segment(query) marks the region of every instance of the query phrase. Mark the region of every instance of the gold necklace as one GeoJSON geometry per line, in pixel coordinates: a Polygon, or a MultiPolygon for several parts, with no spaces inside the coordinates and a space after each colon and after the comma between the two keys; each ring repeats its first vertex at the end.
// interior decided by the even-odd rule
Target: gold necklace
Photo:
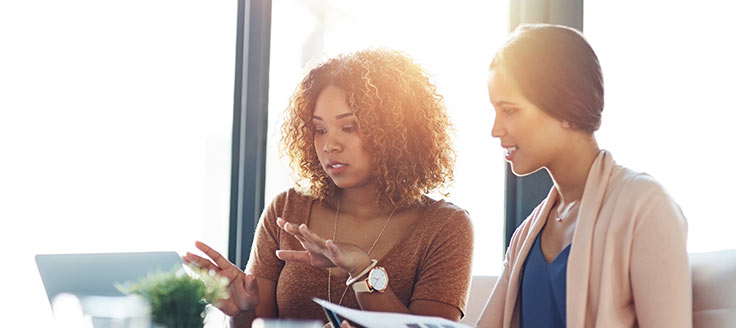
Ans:
{"type": "MultiPolygon", "coordinates": [[[[369,249],[366,255],[370,255],[389,223],[395,211],[396,211],[396,206],[394,208],[388,217],[383,227],[379,233],[377,237],[369,249]]],[[[339,215],[341,200],[341,198],[338,202],[336,209],[336,213],[334,222],[332,239],[334,243],[335,242],[337,223],[339,215]]],[[[328,301],[331,302],[331,268],[328,268],[328,301]]],[[[338,305],[342,305],[341,304],[347,292],[350,287],[347,285],[339,300],[338,305]]]]}

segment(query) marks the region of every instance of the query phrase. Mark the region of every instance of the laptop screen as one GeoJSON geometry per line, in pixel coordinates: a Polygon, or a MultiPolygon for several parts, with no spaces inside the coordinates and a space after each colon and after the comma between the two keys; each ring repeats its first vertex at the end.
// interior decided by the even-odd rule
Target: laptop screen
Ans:
{"type": "Polygon", "coordinates": [[[141,252],[137,253],[103,253],[81,254],[48,254],[36,255],[35,259],[50,303],[55,296],[61,293],[69,293],[79,296],[119,296],[124,295],[114,287],[116,283],[134,282],[148,274],[159,272],[169,272],[176,269],[181,268],[181,259],[176,252],[141,252]]]}

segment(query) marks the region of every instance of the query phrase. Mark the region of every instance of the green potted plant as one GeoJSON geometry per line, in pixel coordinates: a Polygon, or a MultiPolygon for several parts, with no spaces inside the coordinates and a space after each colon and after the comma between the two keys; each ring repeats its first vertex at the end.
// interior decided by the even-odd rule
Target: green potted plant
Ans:
{"type": "Polygon", "coordinates": [[[216,276],[213,272],[208,272],[195,267],[189,267],[190,273],[180,269],[169,272],[160,272],[146,276],[129,285],[120,285],[116,287],[124,293],[140,295],[150,306],[152,320],[154,324],[171,328],[203,328],[206,306],[220,299],[229,298],[227,291],[228,282],[226,278],[216,276]]]}

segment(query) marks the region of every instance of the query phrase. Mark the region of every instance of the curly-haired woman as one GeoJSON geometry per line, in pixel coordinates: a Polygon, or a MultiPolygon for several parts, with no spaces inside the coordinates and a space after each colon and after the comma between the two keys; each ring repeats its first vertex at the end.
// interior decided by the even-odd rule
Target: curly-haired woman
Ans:
{"type": "Polygon", "coordinates": [[[187,253],[185,260],[214,270],[231,279],[231,298],[218,305],[239,326],[248,326],[254,317],[274,317],[324,320],[323,311],[310,299],[317,297],[353,308],[441,316],[457,321],[463,314],[470,278],[473,232],[467,212],[447,202],[425,196],[430,191],[444,189],[453,176],[454,155],[450,143],[450,125],[443,100],[423,69],[402,53],[389,50],[366,50],[333,58],[311,70],[298,86],[290,102],[282,132],[282,148],[298,178],[297,187],[278,195],[261,215],[245,274],[212,249],[201,243],[196,245],[215,262],[187,253]]]}

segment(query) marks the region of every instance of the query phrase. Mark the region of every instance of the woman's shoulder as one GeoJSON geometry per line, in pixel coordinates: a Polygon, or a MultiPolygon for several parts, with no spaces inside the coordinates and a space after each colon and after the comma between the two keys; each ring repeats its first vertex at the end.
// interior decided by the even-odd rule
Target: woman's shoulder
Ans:
{"type": "Polygon", "coordinates": [[[455,224],[467,225],[471,224],[470,216],[468,211],[450,202],[443,199],[439,199],[437,200],[427,196],[425,196],[423,215],[426,220],[430,220],[439,223],[457,225],[455,224]]]}
{"type": "Polygon", "coordinates": [[[294,188],[291,188],[280,193],[273,198],[267,209],[269,211],[273,211],[276,216],[281,217],[289,217],[291,213],[305,213],[305,209],[309,208],[314,200],[314,198],[303,193],[294,188]]]}
{"type": "Polygon", "coordinates": [[[657,180],[647,173],[643,172],[639,172],[622,166],[619,166],[612,176],[612,180],[609,184],[611,189],[617,190],[624,199],[644,201],[663,197],[669,199],[670,195],[662,184],[657,180]]]}
{"type": "Polygon", "coordinates": [[[632,223],[639,224],[641,219],[648,218],[654,218],[654,221],[661,221],[666,225],[671,224],[673,220],[682,223],[686,220],[678,204],[666,189],[663,184],[647,173],[634,171],[626,168],[622,168],[619,173],[618,180],[611,189],[610,196],[617,195],[617,199],[614,205],[616,208],[625,207],[629,209],[629,216],[632,223]]]}
{"type": "Polygon", "coordinates": [[[472,239],[473,234],[473,226],[468,211],[454,204],[443,199],[436,200],[425,196],[425,201],[420,219],[415,223],[414,234],[426,236],[423,238],[432,239],[439,235],[448,236],[456,238],[472,239]]]}
{"type": "Polygon", "coordinates": [[[306,204],[312,202],[314,198],[299,191],[295,188],[292,187],[278,194],[273,198],[272,203],[278,204],[282,204],[297,205],[306,204]]]}

